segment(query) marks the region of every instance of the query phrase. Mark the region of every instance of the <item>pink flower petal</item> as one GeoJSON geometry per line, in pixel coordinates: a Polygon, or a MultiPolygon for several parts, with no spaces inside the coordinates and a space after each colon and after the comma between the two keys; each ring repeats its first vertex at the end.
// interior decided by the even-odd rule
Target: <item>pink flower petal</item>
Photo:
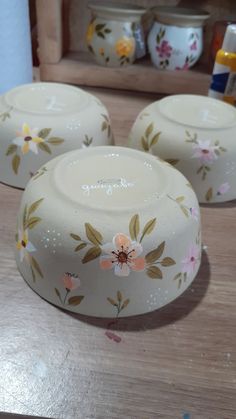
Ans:
{"type": "Polygon", "coordinates": [[[100,267],[105,270],[108,270],[112,268],[113,267],[112,260],[111,258],[101,257],[100,260],[100,267]]]}
{"type": "Polygon", "coordinates": [[[117,233],[113,239],[113,243],[115,244],[115,248],[119,250],[122,250],[122,245],[124,249],[129,249],[131,245],[131,241],[129,237],[122,233],[118,233],[118,235],[117,233]]]}
{"type": "Polygon", "coordinates": [[[137,258],[132,261],[131,269],[135,271],[143,271],[145,268],[145,259],[143,258],[137,258]]]}

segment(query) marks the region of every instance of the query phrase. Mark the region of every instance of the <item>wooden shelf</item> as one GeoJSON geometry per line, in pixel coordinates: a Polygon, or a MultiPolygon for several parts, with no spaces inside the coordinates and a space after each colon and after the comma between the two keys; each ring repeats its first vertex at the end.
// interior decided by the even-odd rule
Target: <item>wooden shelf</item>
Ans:
{"type": "Polygon", "coordinates": [[[180,93],[207,94],[210,81],[210,75],[205,73],[200,66],[196,66],[193,70],[185,71],[173,71],[159,70],[153,67],[148,60],[143,60],[138,63],[125,68],[112,68],[99,66],[93,60],[89,53],[81,52],[70,52],[64,56],[57,64],[41,64],[41,80],[64,82],[81,85],[100,87],[107,87],[111,88],[146,92],[174,94],[180,93]]]}

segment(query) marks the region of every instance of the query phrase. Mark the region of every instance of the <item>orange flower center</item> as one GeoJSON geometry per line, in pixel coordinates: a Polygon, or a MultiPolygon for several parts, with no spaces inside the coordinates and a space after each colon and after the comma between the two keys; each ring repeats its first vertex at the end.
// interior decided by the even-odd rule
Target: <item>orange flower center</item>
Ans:
{"type": "Polygon", "coordinates": [[[24,141],[28,142],[32,140],[32,137],[30,136],[26,136],[24,139],[24,141]]]}

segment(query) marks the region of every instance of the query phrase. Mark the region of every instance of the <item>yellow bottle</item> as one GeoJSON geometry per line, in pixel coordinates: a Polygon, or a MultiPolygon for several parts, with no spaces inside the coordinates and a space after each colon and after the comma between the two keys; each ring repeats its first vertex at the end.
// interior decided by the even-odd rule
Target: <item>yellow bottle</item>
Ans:
{"type": "Polygon", "coordinates": [[[227,27],[222,47],[217,53],[215,63],[213,70],[212,79],[209,91],[208,96],[216,98],[224,101],[236,106],[236,25],[231,24],[227,27]]]}

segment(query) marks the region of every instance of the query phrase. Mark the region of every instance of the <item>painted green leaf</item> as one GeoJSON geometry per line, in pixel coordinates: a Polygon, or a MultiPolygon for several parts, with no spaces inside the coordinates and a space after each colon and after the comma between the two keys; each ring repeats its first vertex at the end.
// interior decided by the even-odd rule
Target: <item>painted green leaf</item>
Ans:
{"type": "Polygon", "coordinates": [[[174,166],[177,164],[178,164],[179,160],[177,159],[173,159],[169,158],[171,159],[166,159],[165,161],[170,164],[174,166]]]}
{"type": "Polygon", "coordinates": [[[121,310],[123,310],[126,306],[127,308],[128,303],[129,305],[130,299],[126,299],[123,304],[122,303],[121,310]]]}
{"type": "Polygon", "coordinates": [[[220,144],[219,140],[216,140],[215,142],[215,146],[218,146],[220,144]]]}
{"type": "Polygon", "coordinates": [[[165,241],[163,241],[157,248],[150,252],[145,256],[146,263],[150,264],[156,262],[162,255],[164,251],[165,245],[165,241]]]}
{"type": "Polygon", "coordinates": [[[184,201],[185,197],[184,196],[180,196],[176,198],[176,202],[180,203],[180,202],[184,201]]]}
{"type": "Polygon", "coordinates": [[[34,271],[31,265],[30,269],[31,267],[31,272],[33,280],[34,283],[36,279],[36,277],[34,271]]]}
{"type": "Polygon", "coordinates": [[[101,38],[105,39],[105,35],[101,32],[97,32],[97,36],[101,38]]]}
{"type": "Polygon", "coordinates": [[[107,28],[103,31],[108,34],[112,32],[111,29],[107,28]]]}
{"type": "Polygon", "coordinates": [[[149,151],[149,148],[148,143],[143,136],[141,139],[142,148],[146,151],[149,151]]]}
{"type": "Polygon", "coordinates": [[[103,30],[101,29],[105,28],[106,24],[98,24],[95,26],[95,30],[98,31],[103,30]]]}
{"type": "Polygon", "coordinates": [[[25,226],[27,219],[27,205],[25,205],[23,213],[23,226],[25,230],[25,226]]]}
{"type": "Polygon", "coordinates": [[[31,262],[32,266],[37,272],[40,276],[42,279],[43,277],[43,275],[41,270],[39,266],[37,261],[36,260],[32,255],[31,258],[31,262]]]}
{"type": "Polygon", "coordinates": [[[129,228],[130,236],[132,240],[138,240],[138,236],[140,229],[139,215],[137,214],[135,214],[131,219],[129,224],[129,228]]]}
{"type": "Polygon", "coordinates": [[[91,45],[89,45],[87,46],[89,51],[93,54],[94,54],[94,51],[91,45]]]}
{"type": "Polygon", "coordinates": [[[157,144],[158,141],[160,136],[161,132],[159,132],[155,135],[154,136],[151,141],[150,146],[151,147],[157,144]]]}
{"type": "Polygon", "coordinates": [[[198,174],[203,170],[203,166],[200,166],[196,173],[198,174]]]}
{"type": "Polygon", "coordinates": [[[71,233],[70,235],[74,240],[81,241],[81,237],[79,235],[71,233]]]}
{"type": "Polygon", "coordinates": [[[59,145],[64,142],[64,139],[63,139],[59,137],[51,137],[46,141],[49,143],[53,145],[59,145]]]}
{"type": "Polygon", "coordinates": [[[90,241],[92,243],[96,246],[102,244],[103,237],[102,236],[91,224],[87,223],[85,223],[85,228],[87,237],[90,241]]]}
{"type": "Polygon", "coordinates": [[[45,142],[40,142],[42,143],[38,143],[38,147],[43,151],[49,153],[47,154],[51,154],[51,151],[49,147],[45,142]]]}
{"type": "Polygon", "coordinates": [[[170,257],[166,257],[161,261],[161,265],[164,267],[168,267],[176,264],[176,262],[170,257]]]}
{"type": "Polygon", "coordinates": [[[44,139],[50,134],[51,130],[51,128],[45,128],[41,129],[38,133],[38,137],[42,138],[43,139],[44,139]]]}
{"type": "Polygon", "coordinates": [[[180,208],[181,210],[187,218],[189,217],[189,213],[186,207],[182,205],[180,205],[180,208]]]}
{"type": "Polygon", "coordinates": [[[121,302],[123,298],[122,295],[123,294],[119,291],[117,291],[117,298],[119,302],[121,302]]]}
{"type": "Polygon", "coordinates": [[[56,288],[54,288],[56,294],[59,298],[61,301],[61,296],[59,290],[56,288]]]}
{"type": "Polygon", "coordinates": [[[19,236],[17,232],[15,235],[15,241],[18,242],[19,238],[19,236]]]}
{"type": "Polygon", "coordinates": [[[213,196],[213,189],[211,188],[209,188],[205,196],[205,198],[207,202],[211,201],[211,200],[213,196]]]}
{"type": "Polygon", "coordinates": [[[15,144],[10,144],[8,148],[7,149],[6,154],[7,156],[14,153],[17,149],[17,145],[15,144]]]}
{"type": "Polygon", "coordinates": [[[162,279],[163,277],[161,270],[156,266],[152,265],[154,266],[149,266],[147,269],[147,274],[150,278],[155,279],[162,279]]]}
{"type": "Polygon", "coordinates": [[[34,228],[42,219],[39,217],[30,217],[32,218],[28,218],[26,221],[25,225],[25,229],[29,228],[30,229],[34,228]]]}
{"type": "Polygon", "coordinates": [[[180,278],[178,282],[178,289],[180,289],[182,283],[182,279],[180,278]]]}
{"type": "Polygon", "coordinates": [[[175,280],[179,279],[182,275],[180,271],[179,273],[177,273],[173,279],[174,280],[175,280]]]}
{"type": "Polygon", "coordinates": [[[109,124],[109,119],[107,115],[105,114],[101,114],[101,115],[109,124]]]}
{"type": "Polygon", "coordinates": [[[156,218],[155,218],[153,219],[152,219],[146,223],[142,232],[142,236],[141,237],[140,242],[142,241],[145,235],[149,235],[153,230],[156,224],[156,218]]]}
{"type": "Polygon", "coordinates": [[[80,243],[75,249],[74,251],[77,252],[81,250],[87,246],[87,244],[85,243],[80,243]]]}
{"type": "Polygon", "coordinates": [[[154,126],[152,122],[151,125],[150,123],[146,129],[145,134],[146,138],[150,137],[148,136],[152,133],[154,126]]]}
{"type": "Polygon", "coordinates": [[[68,300],[68,303],[69,305],[76,306],[80,304],[84,298],[84,296],[72,296],[74,297],[70,297],[68,300]]]}
{"type": "Polygon", "coordinates": [[[115,300],[109,297],[107,297],[108,302],[112,305],[118,307],[118,305],[115,301],[115,300]]]}
{"type": "Polygon", "coordinates": [[[19,164],[20,166],[20,156],[16,154],[15,154],[12,160],[12,167],[15,174],[18,174],[19,164]]]}
{"type": "Polygon", "coordinates": [[[108,133],[108,139],[110,137],[111,133],[111,127],[112,126],[108,125],[108,131],[107,135],[108,133]]]}
{"type": "Polygon", "coordinates": [[[184,281],[186,281],[187,277],[187,272],[184,272],[184,281]]]}
{"type": "Polygon", "coordinates": [[[107,129],[108,125],[106,121],[103,121],[101,129],[103,131],[107,129]]]}
{"type": "Polygon", "coordinates": [[[89,262],[97,258],[101,255],[101,249],[98,247],[93,247],[89,249],[82,260],[83,265],[84,264],[89,262]]]}
{"type": "Polygon", "coordinates": [[[156,41],[158,45],[160,43],[160,39],[159,34],[156,36],[156,41]]]}
{"type": "Polygon", "coordinates": [[[226,148],[222,147],[220,147],[220,149],[222,152],[226,152],[228,150],[226,148]]]}
{"type": "Polygon", "coordinates": [[[187,137],[191,138],[191,136],[189,132],[189,131],[186,130],[185,132],[187,137]]]}
{"type": "Polygon", "coordinates": [[[110,59],[107,55],[105,62],[106,61],[107,64],[110,60],[110,59]]]}
{"type": "Polygon", "coordinates": [[[43,198],[42,198],[38,200],[33,203],[29,208],[28,213],[28,218],[33,212],[37,211],[36,210],[42,202],[45,199],[43,198]]]}

